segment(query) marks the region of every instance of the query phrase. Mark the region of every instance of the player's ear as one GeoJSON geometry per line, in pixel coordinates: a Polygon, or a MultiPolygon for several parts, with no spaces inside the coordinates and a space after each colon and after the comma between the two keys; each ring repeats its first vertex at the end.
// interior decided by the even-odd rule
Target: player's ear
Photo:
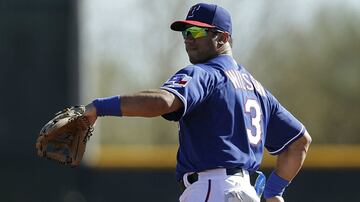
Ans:
{"type": "Polygon", "coordinates": [[[218,47],[220,47],[227,43],[228,41],[229,43],[230,37],[229,33],[225,32],[221,33],[218,33],[217,35],[218,47]]]}

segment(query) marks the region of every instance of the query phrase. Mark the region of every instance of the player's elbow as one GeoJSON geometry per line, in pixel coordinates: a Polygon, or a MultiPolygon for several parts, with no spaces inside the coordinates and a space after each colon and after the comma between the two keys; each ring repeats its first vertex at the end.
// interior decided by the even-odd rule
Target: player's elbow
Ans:
{"type": "Polygon", "coordinates": [[[173,94],[166,91],[162,91],[162,92],[159,96],[158,102],[158,106],[160,110],[162,113],[163,114],[169,113],[177,110],[180,108],[178,98],[174,95],[173,94]]]}
{"type": "Polygon", "coordinates": [[[303,145],[306,151],[307,151],[312,141],[312,139],[309,133],[307,133],[309,132],[305,130],[305,132],[303,136],[303,140],[301,141],[303,141],[303,145]]]}
{"type": "Polygon", "coordinates": [[[157,105],[156,103],[157,107],[161,113],[165,113],[170,110],[169,109],[171,106],[171,99],[168,95],[164,94],[160,94],[157,100],[157,105]]]}
{"type": "Polygon", "coordinates": [[[303,136],[297,140],[289,146],[289,150],[293,151],[293,152],[306,154],[312,141],[312,139],[311,137],[307,131],[305,131],[303,136]]]}

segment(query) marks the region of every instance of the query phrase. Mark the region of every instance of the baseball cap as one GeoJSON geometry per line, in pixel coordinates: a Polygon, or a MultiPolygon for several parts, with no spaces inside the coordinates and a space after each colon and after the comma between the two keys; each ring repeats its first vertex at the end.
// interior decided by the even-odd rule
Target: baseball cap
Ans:
{"type": "Polygon", "coordinates": [[[232,28],[231,17],[228,11],[221,7],[217,5],[213,4],[200,3],[191,7],[187,15],[186,20],[180,21],[176,21],[171,24],[171,29],[175,31],[181,31],[185,30],[186,25],[192,25],[202,27],[211,28],[215,28],[232,34],[232,28]]]}

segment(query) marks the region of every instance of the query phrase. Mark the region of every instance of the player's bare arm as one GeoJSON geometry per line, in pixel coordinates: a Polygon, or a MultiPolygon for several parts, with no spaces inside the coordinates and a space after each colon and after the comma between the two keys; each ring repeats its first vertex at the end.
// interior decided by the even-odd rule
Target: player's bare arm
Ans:
{"type": "Polygon", "coordinates": [[[131,95],[126,95],[122,96],[121,101],[121,109],[124,116],[133,116],[150,117],[154,117],[176,111],[184,106],[183,104],[177,96],[164,90],[148,90],[144,91],[131,95]]]}
{"type": "MultiPolygon", "coordinates": [[[[155,90],[148,90],[129,95],[122,95],[121,97],[120,108],[123,116],[131,116],[150,117],[154,117],[176,111],[182,108],[183,104],[177,96],[164,90],[155,90]]],[[[96,107],[91,103],[86,106],[86,111],[85,115],[86,115],[88,119],[92,124],[96,122],[97,114],[96,107]]]]}
{"type": "MultiPolygon", "coordinates": [[[[297,174],[301,168],[304,162],[309,147],[312,140],[311,137],[307,131],[305,131],[304,135],[300,138],[291,144],[285,151],[278,155],[277,160],[275,171],[276,174],[280,177],[287,181],[291,182],[291,181],[297,174]]],[[[281,197],[279,196],[275,196],[270,198],[266,199],[267,202],[282,202],[285,200],[281,197]]]]}
{"type": "Polygon", "coordinates": [[[304,161],[306,157],[307,152],[311,142],[311,138],[307,131],[305,131],[304,135],[290,145],[289,146],[287,150],[278,155],[276,167],[275,172],[281,177],[289,181],[291,181],[296,175],[302,166],[304,161]]]}
{"type": "Polygon", "coordinates": [[[159,116],[165,114],[175,111],[183,107],[183,104],[177,96],[164,90],[148,90],[144,91],[131,95],[125,95],[121,96],[121,110],[124,116],[131,116],[152,117],[159,116]]]}

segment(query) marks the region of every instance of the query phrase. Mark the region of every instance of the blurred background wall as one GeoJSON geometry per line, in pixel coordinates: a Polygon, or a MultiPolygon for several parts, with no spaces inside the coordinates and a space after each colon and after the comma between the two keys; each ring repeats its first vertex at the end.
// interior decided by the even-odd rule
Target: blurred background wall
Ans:
{"type": "MultiPolygon", "coordinates": [[[[95,133],[90,142],[83,165],[73,169],[40,159],[35,154],[35,141],[40,128],[57,111],[70,105],[84,104],[97,97],[126,93],[149,88],[157,88],[178,69],[188,64],[180,34],[169,31],[171,21],[184,18],[188,9],[196,1],[155,1],[151,3],[145,0],[127,1],[104,1],[36,0],[32,1],[18,0],[0,0],[0,87],[2,94],[0,101],[0,134],[3,144],[0,148],[0,201],[88,202],[109,201],[177,201],[179,193],[175,180],[174,169],[177,138],[175,124],[166,122],[160,118],[153,119],[131,118],[127,119],[105,118],[99,121],[95,133]]],[[[360,178],[359,114],[360,88],[360,4],[356,1],[275,1],[271,2],[251,1],[229,1],[216,1],[227,9],[233,15],[234,37],[234,56],[287,107],[306,125],[314,140],[304,167],[287,191],[285,197],[289,201],[358,201],[357,183],[360,178]]],[[[267,173],[271,171],[274,159],[266,155],[262,169],[267,173]]]]}

